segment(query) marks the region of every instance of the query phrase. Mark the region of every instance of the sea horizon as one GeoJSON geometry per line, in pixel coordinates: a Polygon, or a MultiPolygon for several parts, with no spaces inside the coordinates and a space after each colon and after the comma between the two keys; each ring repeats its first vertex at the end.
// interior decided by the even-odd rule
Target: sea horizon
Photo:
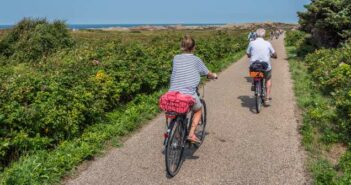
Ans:
{"type": "MultiPolygon", "coordinates": [[[[176,25],[185,26],[220,26],[225,25],[230,23],[176,23],[154,24],[145,24],[141,23],[139,24],[67,24],[67,26],[71,29],[98,29],[117,28],[128,28],[144,26],[178,26],[176,25]]],[[[0,25],[0,29],[7,29],[11,28],[16,24],[11,25],[5,24],[4,25],[0,25]]]]}
{"type": "MultiPolygon", "coordinates": [[[[231,24],[247,24],[243,22],[244,23],[239,22],[241,23],[167,23],[161,24],[163,23],[150,24],[146,23],[132,24],[67,24],[68,28],[73,29],[81,30],[88,29],[100,29],[119,28],[130,28],[144,26],[221,26],[231,24]]],[[[11,25],[5,24],[1,25],[0,26],[0,30],[3,29],[8,29],[14,26],[16,24],[11,25]]],[[[281,22],[273,22],[276,23],[295,24],[297,23],[281,22]]],[[[246,22],[249,23],[260,23],[258,22],[246,22]]]]}

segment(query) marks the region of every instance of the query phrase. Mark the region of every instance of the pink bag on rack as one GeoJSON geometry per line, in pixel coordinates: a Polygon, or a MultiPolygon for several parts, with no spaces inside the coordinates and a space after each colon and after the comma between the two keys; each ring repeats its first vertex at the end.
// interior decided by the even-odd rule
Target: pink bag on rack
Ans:
{"type": "Polygon", "coordinates": [[[190,95],[186,95],[181,93],[177,91],[170,91],[160,97],[159,102],[159,108],[166,112],[175,112],[180,114],[184,114],[190,111],[190,109],[195,102],[194,98],[190,95]]]}

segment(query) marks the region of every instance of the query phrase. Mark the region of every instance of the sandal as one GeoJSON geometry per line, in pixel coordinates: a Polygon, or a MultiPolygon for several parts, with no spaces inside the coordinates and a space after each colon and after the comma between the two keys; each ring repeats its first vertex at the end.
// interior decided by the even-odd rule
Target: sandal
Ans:
{"type": "Polygon", "coordinates": [[[264,105],[267,106],[271,105],[270,104],[270,102],[271,98],[266,98],[264,101],[264,105]]]}
{"type": "Polygon", "coordinates": [[[193,144],[200,144],[201,142],[201,140],[200,139],[195,136],[197,135],[193,135],[191,138],[190,136],[186,139],[193,144]]]}

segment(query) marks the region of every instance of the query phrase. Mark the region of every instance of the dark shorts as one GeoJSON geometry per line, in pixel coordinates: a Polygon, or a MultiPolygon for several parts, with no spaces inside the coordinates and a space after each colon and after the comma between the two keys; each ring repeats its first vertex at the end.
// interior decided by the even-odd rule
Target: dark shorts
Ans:
{"type": "Polygon", "coordinates": [[[272,75],[272,70],[268,71],[265,71],[264,73],[265,79],[266,81],[271,79],[272,75]]]}

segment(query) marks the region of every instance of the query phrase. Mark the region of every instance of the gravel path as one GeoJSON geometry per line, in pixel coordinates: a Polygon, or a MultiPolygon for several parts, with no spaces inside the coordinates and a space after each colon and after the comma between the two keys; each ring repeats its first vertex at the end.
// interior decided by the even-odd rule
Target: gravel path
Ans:
{"type": "Polygon", "coordinates": [[[264,108],[260,114],[255,114],[253,92],[250,91],[250,78],[248,78],[248,59],[244,57],[219,75],[219,79],[208,83],[205,88],[205,97],[208,107],[208,125],[207,130],[209,134],[200,148],[187,158],[177,176],[171,179],[166,177],[164,159],[162,152],[163,148],[164,116],[160,115],[125,142],[122,148],[113,149],[104,156],[95,161],[76,178],[65,182],[70,185],[87,184],[95,185],[100,184],[108,185],[121,184],[233,184],[265,184],[269,185],[296,184],[307,184],[304,169],[304,153],[300,146],[297,121],[294,112],[295,106],[291,80],[283,42],[283,38],[271,42],[278,53],[278,59],[273,61],[273,84],[272,95],[273,99],[271,107],[264,108]]]}

